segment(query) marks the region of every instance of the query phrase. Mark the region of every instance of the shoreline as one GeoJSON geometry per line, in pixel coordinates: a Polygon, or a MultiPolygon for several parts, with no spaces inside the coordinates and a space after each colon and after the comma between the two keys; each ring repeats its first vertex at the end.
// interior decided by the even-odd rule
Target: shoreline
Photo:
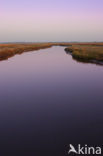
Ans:
{"type": "Polygon", "coordinates": [[[25,52],[33,51],[42,49],[51,48],[53,46],[62,46],[67,47],[64,50],[67,54],[71,54],[74,60],[76,60],[80,62],[89,63],[91,63],[103,65],[103,42],[82,42],[78,43],[64,42],[50,42],[48,43],[12,43],[4,44],[0,44],[0,61],[5,60],[9,59],[8,58],[12,57],[17,54],[21,54],[25,52]]]}
{"type": "Polygon", "coordinates": [[[53,46],[50,44],[46,44],[40,43],[42,44],[0,44],[0,61],[5,60],[6,60],[11,57],[12,57],[17,54],[22,54],[22,53],[31,51],[43,49],[47,48],[51,48],[53,46]]]}
{"type": "Polygon", "coordinates": [[[88,45],[86,46],[79,46],[81,45],[77,46],[78,45],[74,46],[73,46],[65,48],[66,53],[72,55],[72,58],[75,60],[79,62],[86,63],[91,63],[101,65],[103,65],[103,47],[98,45],[94,46],[93,45],[89,46],[88,45]]]}

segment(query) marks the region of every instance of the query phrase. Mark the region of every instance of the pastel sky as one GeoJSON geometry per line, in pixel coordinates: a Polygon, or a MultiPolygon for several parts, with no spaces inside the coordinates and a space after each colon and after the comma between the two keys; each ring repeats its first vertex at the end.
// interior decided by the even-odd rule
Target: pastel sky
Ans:
{"type": "Polygon", "coordinates": [[[103,41],[103,0],[0,0],[0,42],[33,42],[58,41],[103,41]]]}

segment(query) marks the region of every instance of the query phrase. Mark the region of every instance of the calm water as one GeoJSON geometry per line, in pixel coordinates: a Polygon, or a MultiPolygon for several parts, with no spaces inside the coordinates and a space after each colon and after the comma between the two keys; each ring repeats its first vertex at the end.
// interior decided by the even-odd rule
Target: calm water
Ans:
{"type": "Polygon", "coordinates": [[[17,55],[13,57],[8,60],[0,62],[0,156],[5,156],[63,156],[67,155],[68,147],[69,144],[77,145],[79,143],[83,144],[96,145],[101,145],[103,142],[103,67],[92,64],[85,64],[79,63],[73,60],[71,56],[66,54],[63,47],[52,47],[54,48],[47,49],[31,52],[25,53],[21,55],[17,55]]]}

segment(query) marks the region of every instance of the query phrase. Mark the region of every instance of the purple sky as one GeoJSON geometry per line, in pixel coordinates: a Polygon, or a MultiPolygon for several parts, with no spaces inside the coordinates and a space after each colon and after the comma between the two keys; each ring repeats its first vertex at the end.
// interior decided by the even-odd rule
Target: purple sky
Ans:
{"type": "Polygon", "coordinates": [[[1,0],[0,3],[0,42],[31,41],[37,42],[38,41],[103,41],[103,0],[1,0]]]}

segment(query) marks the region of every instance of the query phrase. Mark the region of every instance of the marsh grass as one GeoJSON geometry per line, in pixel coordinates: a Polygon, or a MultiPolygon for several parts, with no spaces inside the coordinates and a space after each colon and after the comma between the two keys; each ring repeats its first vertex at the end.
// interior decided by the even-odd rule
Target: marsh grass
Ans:
{"type": "Polygon", "coordinates": [[[50,43],[40,43],[38,44],[0,44],[0,60],[4,60],[9,58],[10,57],[14,56],[16,54],[20,54],[24,52],[32,51],[46,48],[49,48],[53,45],[50,43]]]}
{"type": "Polygon", "coordinates": [[[102,41],[101,43],[73,43],[61,42],[55,43],[57,42],[53,42],[49,43],[31,43],[19,44],[21,43],[15,44],[16,43],[12,44],[11,43],[9,44],[0,44],[0,60],[4,60],[17,54],[20,54],[24,52],[32,51],[42,49],[49,48],[53,46],[63,46],[68,47],[64,50],[68,53],[71,53],[74,59],[75,59],[82,62],[92,62],[96,60],[97,61],[103,61],[103,45],[102,41]]]}
{"type": "Polygon", "coordinates": [[[72,45],[72,46],[65,49],[67,52],[67,53],[70,52],[72,54],[73,58],[79,61],[84,62],[94,62],[98,61],[102,62],[103,60],[103,46],[101,45],[72,45]]]}

